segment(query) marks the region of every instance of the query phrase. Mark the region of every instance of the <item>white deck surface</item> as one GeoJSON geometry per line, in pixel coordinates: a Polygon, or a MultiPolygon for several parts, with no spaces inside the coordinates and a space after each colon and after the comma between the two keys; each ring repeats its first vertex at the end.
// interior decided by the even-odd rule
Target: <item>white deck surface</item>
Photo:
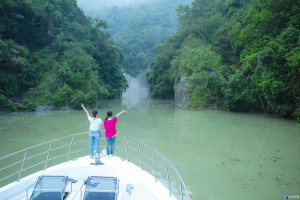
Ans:
{"type": "MultiPolygon", "coordinates": [[[[155,178],[147,172],[141,170],[141,168],[127,161],[123,161],[118,156],[101,158],[102,165],[90,165],[93,160],[89,156],[85,156],[73,161],[66,162],[47,169],[47,170],[38,172],[22,179],[18,182],[14,182],[4,187],[0,188],[0,199],[18,200],[22,200],[26,199],[26,189],[35,183],[40,175],[64,175],[79,181],[72,185],[72,191],[65,200],[75,199],[74,200],[80,199],[80,189],[84,183],[88,176],[99,176],[116,177],[120,180],[118,200],[143,200],[141,199],[152,200],[156,199],[165,200],[175,200],[175,196],[169,196],[169,190],[159,182],[155,182],[155,178]],[[126,190],[126,185],[130,183],[133,187],[132,193],[130,195],[126,190]]],[[[66,191],[71,192],[71,184],[68,184],[66,191]]]]}

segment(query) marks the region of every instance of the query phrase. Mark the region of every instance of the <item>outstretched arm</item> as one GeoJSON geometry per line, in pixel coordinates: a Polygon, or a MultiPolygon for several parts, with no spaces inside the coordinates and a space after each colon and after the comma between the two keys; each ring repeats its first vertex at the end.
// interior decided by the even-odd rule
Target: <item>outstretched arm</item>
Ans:
{"type": "Polygon", "coordinates": [[[118,116],[125,112],[129,113],[125,110],[124,110],[122,111],[116,115],[116,117],[120,117],[118,116]]]}
{"type": "Polygon", "coordinates": [[[88,112],[82,103],[81,106],[85,112],[88,118],[89,117],[90,117],[89,113],[88,112]]]}

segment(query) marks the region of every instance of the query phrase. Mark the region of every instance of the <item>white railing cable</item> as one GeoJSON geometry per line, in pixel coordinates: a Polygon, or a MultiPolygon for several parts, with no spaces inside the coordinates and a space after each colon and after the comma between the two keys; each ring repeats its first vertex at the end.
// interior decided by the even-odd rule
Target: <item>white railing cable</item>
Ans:
{"type": "MultiPolygon", "coordinates": [[[[181,177],[173,165],[166,159],[160,154],[147,145],[137,140],[136,139],[121,133],[118,133],[118,134],[137,142],[138,143],[145,147],[146,147],[151,150],[155,153],[162,159],[166,162],[168,167],[169,165],[175,172],[178,177],[179,177],[180,183],[183,186],[187,199],[191,199],[189,197],[188,191],[181,177]]],[[[168,176],[171,175],[168,172],[168,168],[167,170],[168,176]]],[[[171,192],[171,188],[169,183],[170,192],[171,192]]],[[[159,165],[161,164],[157,163],[154,160],[154,162],[159,165]]],[[[182,198],[180,199],[183,199],[183,194],[182,196],[181,194],[182,198]]]]}
{"type": "MultiPolygon", "coordinates": [[[[46,142],[24,149],[0,158],[0,164],[2,168],[0,170],[1,177],[4,174],[8,176],[0,178],[0,184],[1,182],[18,174],[18,178],[14,181],[19,181],[22,175],[22,172],[37,166],[45,164],[42,170],[46,170],[48,166],[48,162],[59,158],[66,157],[66,161],[70,160],[72,155],[76,153],[89,150],[89,148],[81,146],[76,148],[77,144],[79,144],[89,141],[84,138],[75,142],[75,137],[83,135],[89,133],[87,132],[80,133],[60,138],[46,142]],[[32,164],[24,169],[25,161],[27,166],[27,161],[42,155],[47,153],[46,159],[40,161],[36,164],[32,164]],[[6,166],[3,165],[7,164],[4,162],[7,157],[10,161],[13,156],[22,154],[20,153],[24,153],[23,159],[15,162],[6,166]],[[35,150],[44,145],[49,145],[48,150],[44,152],[40,152],[27,158],[30,150],[35,150]],[[20,170],[16,172],[11,172],[7,175],[3,170],[15,169],[17,164],[19,164],[22,163],[20,170]],[[71,138],[71,141],[69,140],[60,145],[55,148],[53,148],[55,142],[64,140],[70,138],[71,138]],[[67,153],[61,154],[63,148],[65,148],[68,147],[67,153]],[[59,152],[59,156],[54,157],[50,158],[50,154],[55,156],[55,152],[59,152]]],[[[190,199],[189,194],[185,185],[181,177],[173,165],[166,159],[163,156],[147,145],[127,135],[120,133],[117,134],[125,139],[125,143],[120,140],[116,140],[115,150],[123,155],[122,160],[127,160],[127,162],[132,159],[138,163],[139,163],[141,169],[147,171],[153,175],[154,173],[155,181],[161,181],[165,183],[169,190],[170,196],[172,195],[179,200],[190,199]],[[128,139],[129,140],[137,143],[137,149],[129,145],[128,139]],[[146,148],[147,152],[149,149],[149,154],[141,151],[146,148]],[[165,166],[161,165],[159,161],[163,161],[164,165],[165,166]],[[118,146],[126,149],[119,149],[117,145],[121,145],[118,146]],[[152,163],[151,166],[146,163],[152,163]],[[174,174],[176,178],[173,177],[174,174]]],[[[99,146],[104,148],[106,146],[99,146]]]]}
{"type": "Polygon", "coordinates": [[[47,144],[51,142],[54,142],[64,139],[71,137],[80,135],[89,133],[87,132],[81,132],[83,133],[78,133],[73,135],[67,136],[60,138],[56,139],[46,142],[36,145],[33,146],[19,151],[13,153],[0,158],[0,160],[4,159],[11,156],[22,152],[27,150],[31,149],[47,144]]]}
{"type": "Polygon", "coordinates": [[[22,162],[23,162],[23,158],[22,160],[16,162],[5,167],[1,169],[0,168],[0,172],[6,169],[18,164],[22,162]]]}

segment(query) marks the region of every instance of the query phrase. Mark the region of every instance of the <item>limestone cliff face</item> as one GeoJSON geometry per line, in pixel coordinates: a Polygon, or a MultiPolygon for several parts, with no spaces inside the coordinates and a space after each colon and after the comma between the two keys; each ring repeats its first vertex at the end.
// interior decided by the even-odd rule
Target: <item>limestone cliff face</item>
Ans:
{"type": "Polygon", "coordinates": [[[175,105],[182,108],[187,108],[186,103],[189,99],[189,95],[187,91],[185,89],[188,85],[188,83],[184,74],[182,74],[180,79],[175,90],[175,105]]]}

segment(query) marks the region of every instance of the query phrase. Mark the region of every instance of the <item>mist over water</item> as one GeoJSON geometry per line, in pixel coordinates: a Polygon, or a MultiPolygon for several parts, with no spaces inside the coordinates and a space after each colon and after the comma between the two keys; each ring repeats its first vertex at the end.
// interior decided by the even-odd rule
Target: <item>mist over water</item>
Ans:
{"type": "Polygon", "coordinates": [[[149,97],[148,99],[149,92],[149,88],[147,82],[146,77],[140,74],[136,77],[132,77],[129,75],[125,73],[124,75],[127,81],[129,86],[126,91],[122,94],[122,105],[126,107],[126,108],[141,107],[149,106],[149,97]]]}
{"type": "Polygon", "coordinates": [[[124,6],[129,4],[135,1],[136,0],[77,0],[77,5],[82,8],[85,9],[101,9],[113,6],[124,6]]]}
{"type": "MultiPolygon", "coordinates": [[[[152,4],[158,2],[163,2],[167,0],[77,0],[77,5],[81,8],[85,10],[89,10],[91,9],[95,10],[99,10],[107,8],[114,6],[120,7],[141,4],[152,4]]],[[[180,3],[185,3],[188,1],[186,0],[175,0],[178,1],[180,3]]],[[[188,0],[190,1],[192,0],[188,0]]]]}
{"type": "MultiPolygon", "coordinates": [[[[147,86],[142,77],[133,78],[126,75],[129,87],[120,100],[99,101],[97,108],[101,119],[105,118],[107,110],[112,110],[114,114],[126,108],[129,112],[121,115],[117,124],[118,131],[131,136],[150,146],[167,158],[176,168],[182,177],[193,199],[225,200],[238,199],[248,200],[259,199],[284,199],[284,195],[299,195],[300,181],[300,162],[299,158],[300,152],[300,124],[293,121],[271,118],[257,114],[233,113],[218,111],[190,111],[176,108],[173,101],[155,100],[148,98],[147,86]]],[[[84,112],[79,110],[63,111],[25,113],[8,116],[0,116],[0,157],[5,155],[53,139],[81,132],[88,131],[89,123],[84,112]]]]}

